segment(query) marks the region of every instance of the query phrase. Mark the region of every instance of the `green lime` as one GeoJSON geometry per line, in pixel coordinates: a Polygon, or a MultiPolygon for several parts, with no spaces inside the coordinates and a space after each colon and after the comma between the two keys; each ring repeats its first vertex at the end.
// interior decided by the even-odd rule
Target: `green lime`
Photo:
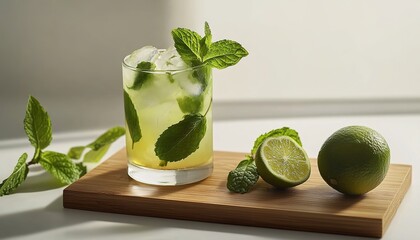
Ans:
{"type": "Polygon", "coordinates": [[[330,136],[322,146],[318,156],[318,165],[319,171],[323,179],[333,188],[342,193],[352,195],[360,195],[368,192],[378,186],[383,180],[388,170],[390,159],[390,149],[385,139],[376,131],[367,127],[361,126],[349,126],[338,130],[330,136]]]}
{"type": "Polygon", "coordinates": [[[264,140],[256,152],[255,161],[259,175],[268,183],[276,187],[285,188],[296,186],[304,182],[310,177],[311,165],[306,153],[302,147],[291,138],[287,136],[280,136],[278,137],[270,137],[264,140]]]}

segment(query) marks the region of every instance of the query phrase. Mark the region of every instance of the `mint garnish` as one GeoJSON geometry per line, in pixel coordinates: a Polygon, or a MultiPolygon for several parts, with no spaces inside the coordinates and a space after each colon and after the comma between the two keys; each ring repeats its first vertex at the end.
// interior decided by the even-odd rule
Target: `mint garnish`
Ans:
{"type": "Polygon", "coordinates": [[[227,187],[230,191],[238,193],[245,193],[249,191],[258,181],[259,177],[256,166],[254,162],[253,158],[249,157],[246,159],[241,161],[235,169],[229,172],[227,183],[227,187]]]}
{"type": "Polygon", "coordinates": [[[86,146],[82,146],[71,148],[68,155],[61,153],[50,151],[43,151],[52,142],[52,132],[51,121],[47,113],[38,100],[31,96],[28,101],[24,123],[24,128],[30,142],[35,147],[34,156],[30,161],[26,163],[28,156],[26,153],[22,154],[17,163],[11,175],[0,184],[0,196],[9,194],[19,186],[27,177],[30,165],[39,164],[59,181],[64,184],[70,184],[86,173],[87,169],[83,162],[74,163],[72,159],[79,159],[82,155],[86,147],[93,149],[85,155],[85,161],[96,161],[104,155],[108,149],[111,143],[124,134],[125,130],[121,127],[112,128],[103,134],[94,141],[86,146]]]}
{"type": "Polygon", "coordinates": [[[234,41],[230,40],[223,40],[212,43],[209,50],[203,59],[205,63],[207,63],[211,66],[219,69],[223,69],[227,67],[232,66],[239,62],[241,58],[247,56],[248,52],[238,43],[234,41]]]}
{"type": "Polygon", "coordinates": [[[178,28],[173,30],[172,31],[173,39],[175,43],[175,47],[177,51],[180,55],[183,61],[190,66],[196,66],[202,64],[201,47],[200,42],[202,38],[199,34],[191,30],[183,28],[178,28]]]}
{"type": "Polygon", "coordinates": [[[138,64],[136,68],[142,71],[137,72],[137,76],[135,77],[133,85],[130,87],[128,88],[131,89],[139,89],[146,81],[150,76],[150,73],[146,72],[143,71],[146,70],[154,70],[156,67],[155,63],[143,61],[138,64]]]}
{"type": "Polygon", "coordinates": [[[258,174],[254,159],[254,157],[259,147],[264,140],[269,137],[284,136],[289,136],[301,146],[302,144],[298,132],[293,129],[286,127],[284,127],[279,129],[275,129],[261,135],[254,141],[254,144],[250,155],[248,155],[246,160],[241,161],[235,169],[229,172],[227,180],[227,187],[230,191],[238,193],[246,193],[256,184],[259,177],[258,174]]]}
{"type": "Polygon", "coordinates": [[[26,165],[26,160],[28,156],[25,152],[24,154],[22,154],[17,163],[11,175],[0,184],[0,196],[6,195],[10,193],[18,187],[26,178],[29,170],[27,164],[26,165]]]}
{"type": "Polygon", "coordinates": [[[208,23],[206,21],[205,24],[205,36],[200,40],[201,54],[202,59],[207,53],[211,45],[212,40],[212,36],[210,28],[208,23]]]}
{"type": "Polygon", "coordinates": [[[141,129],[139,123],[139,119],[134,105],[129,95],[125,90],[124,93],[124,102],[125,118],[127,122],[128,129],[132,140],[132,149],[134,146],[134,144],[140,140],[142,136],[141,129]]]}
{"type": "MultiPolygon", "coordinates": [[[[247,56],[248,52],[237,42],[230,40],[223,40],[213,43],[211,30],[208,23],[205,21],[204,32],[204,38],[194,31],[184,28],[178,28],[171,31],[174,42],[174,46],[184,62],[192,67],[205,65],[193,71],[193,77],[201,83],[203,92],[207,87],[211,72],[211,66],[220,69],[235,65],[243,57],[247,56]]],[[[211,104],[204,115],[199,114],[202,108],[203,102],[203,97],[187,96],[177,99],[181,111],[186,114],[183,120],[171,126],[162,133],[155,144],[155,153],[161,160],[160,165],[164,166],[169,162],[179,161],[187,157],[198,149],[200,143],[205,134],[206,128],[206,116],[211,104]]]]}
{"type": "Polygon", "coordinates": [[[201,140],[204,136],[206,131],[206,119],[204,115],[198,114],[192,114],[190,115],[185,115],[183,120],[171,126],[162,133],[158,139],[155,145],[155,152],[158,157],[162,160],[161,165],[164,166],[168,162],[173,162],[181,160],[185,158],[198,149],[201,140]]]}
{"type": "Polygon", "coordinates": [[[223,40],[212,43],[212,36],[210,28],[207,22],[205,22],[205,34],[204,38],[197,33],[191,30],[183,28],[179,28],[172,30],[172,34],[176,49],[185,63],[191,66],[195,66],[203,64],[208,64],[213,67],[221,69],[234,65],[240,61],[240,59],[248,55],[248,51],[238,43],[232,40],[223,40]]]}

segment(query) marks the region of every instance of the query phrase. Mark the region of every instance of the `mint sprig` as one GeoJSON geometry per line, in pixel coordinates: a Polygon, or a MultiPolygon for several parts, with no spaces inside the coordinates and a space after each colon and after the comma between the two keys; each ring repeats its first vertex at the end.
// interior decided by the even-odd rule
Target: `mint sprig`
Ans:
{"type": "Polygon", "coordinates": [[[231,192],[240,193],[244,193],[249,192],[252,188],[257,182],[259,177],[256,165],[254,159],[256,153],[259,147],[265,139],[269,137],[282,136],[288,136],[295,140],[301,147],[302,145],[299,135],[297,131],[288,127],[284,127],[279,129],[275,129],[261,135],[254,141],[254,144],[250,155],[247,155],[245,160],[241,161],[235,169],[229,172],[227,180],[227,187],[231,192]]]}
{"type": "Polygon", "coordinates": [[[52,128],[51,121],[48,114],[38,101],[32,96],[30,96],[27,104],[26,113],[24,120],[24,128],[30,143],[35,148],[34,155],[31,160],[27,162],[28,157],[27,153],[22,154],[10,176],[3,181],[0,185],[0,196],[7,195],[11,193],[21,185],[27,178],[30,165],[39,164],[48,172],[60,182],[64,184],[70,184],[85,174],[87,169],[83,162],[75,162],[70,158],[79,159],[82,155],[84,150],[87,146],[92,150],[86,154],[84,162],[96,161],[104,155],[112,142],[116,140],[125,133],[124,128],[120,127],[112,128],[92,142],[86,146],[75,147],[70,150],[68,155],[62,153],[51,151],[44,151],[50,144],[52,140],[52,128]]]}

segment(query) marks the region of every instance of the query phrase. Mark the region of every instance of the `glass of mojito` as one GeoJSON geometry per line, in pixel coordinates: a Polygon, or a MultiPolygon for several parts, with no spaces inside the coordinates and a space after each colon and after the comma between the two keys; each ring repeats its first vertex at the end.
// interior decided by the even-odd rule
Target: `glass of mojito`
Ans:
{"type": "Polygon", "coordinates": [[[173,29],[172,34],[175,44],[167,49],[160,49],[150,46],[140,48],[124,58],[122,65],[123,77],[124,103],[126,126],[126,146],[128,161],[128,173],[130,177],[140,182],[157,185],[180,185],[196,182],[204,179],[212,174],[213,164],[212,95],[212,68],[224,68],[235,64],[244,56],[248,54],[238,43],[230,40],[223,40],[212,44],[210,28],[206,22],[204,37],[188,29],[181,28],[173,29]]]}

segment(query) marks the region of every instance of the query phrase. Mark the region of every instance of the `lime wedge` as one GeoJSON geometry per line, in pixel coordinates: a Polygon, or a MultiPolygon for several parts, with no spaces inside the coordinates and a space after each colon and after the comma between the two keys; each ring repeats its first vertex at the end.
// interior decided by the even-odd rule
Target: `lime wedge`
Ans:
{"type": "Polygon", "coordinates": [[[304,149],[297,144],[293,139],[287,136],[280,136],[278,137],[270,137],[264,140],[258,149],[255,157],[255,161],[259,175],[268,183],[279,188],[286,188],[298,185],[304,182],[309,178],[311,169],[310,162],[304,149]]]}

